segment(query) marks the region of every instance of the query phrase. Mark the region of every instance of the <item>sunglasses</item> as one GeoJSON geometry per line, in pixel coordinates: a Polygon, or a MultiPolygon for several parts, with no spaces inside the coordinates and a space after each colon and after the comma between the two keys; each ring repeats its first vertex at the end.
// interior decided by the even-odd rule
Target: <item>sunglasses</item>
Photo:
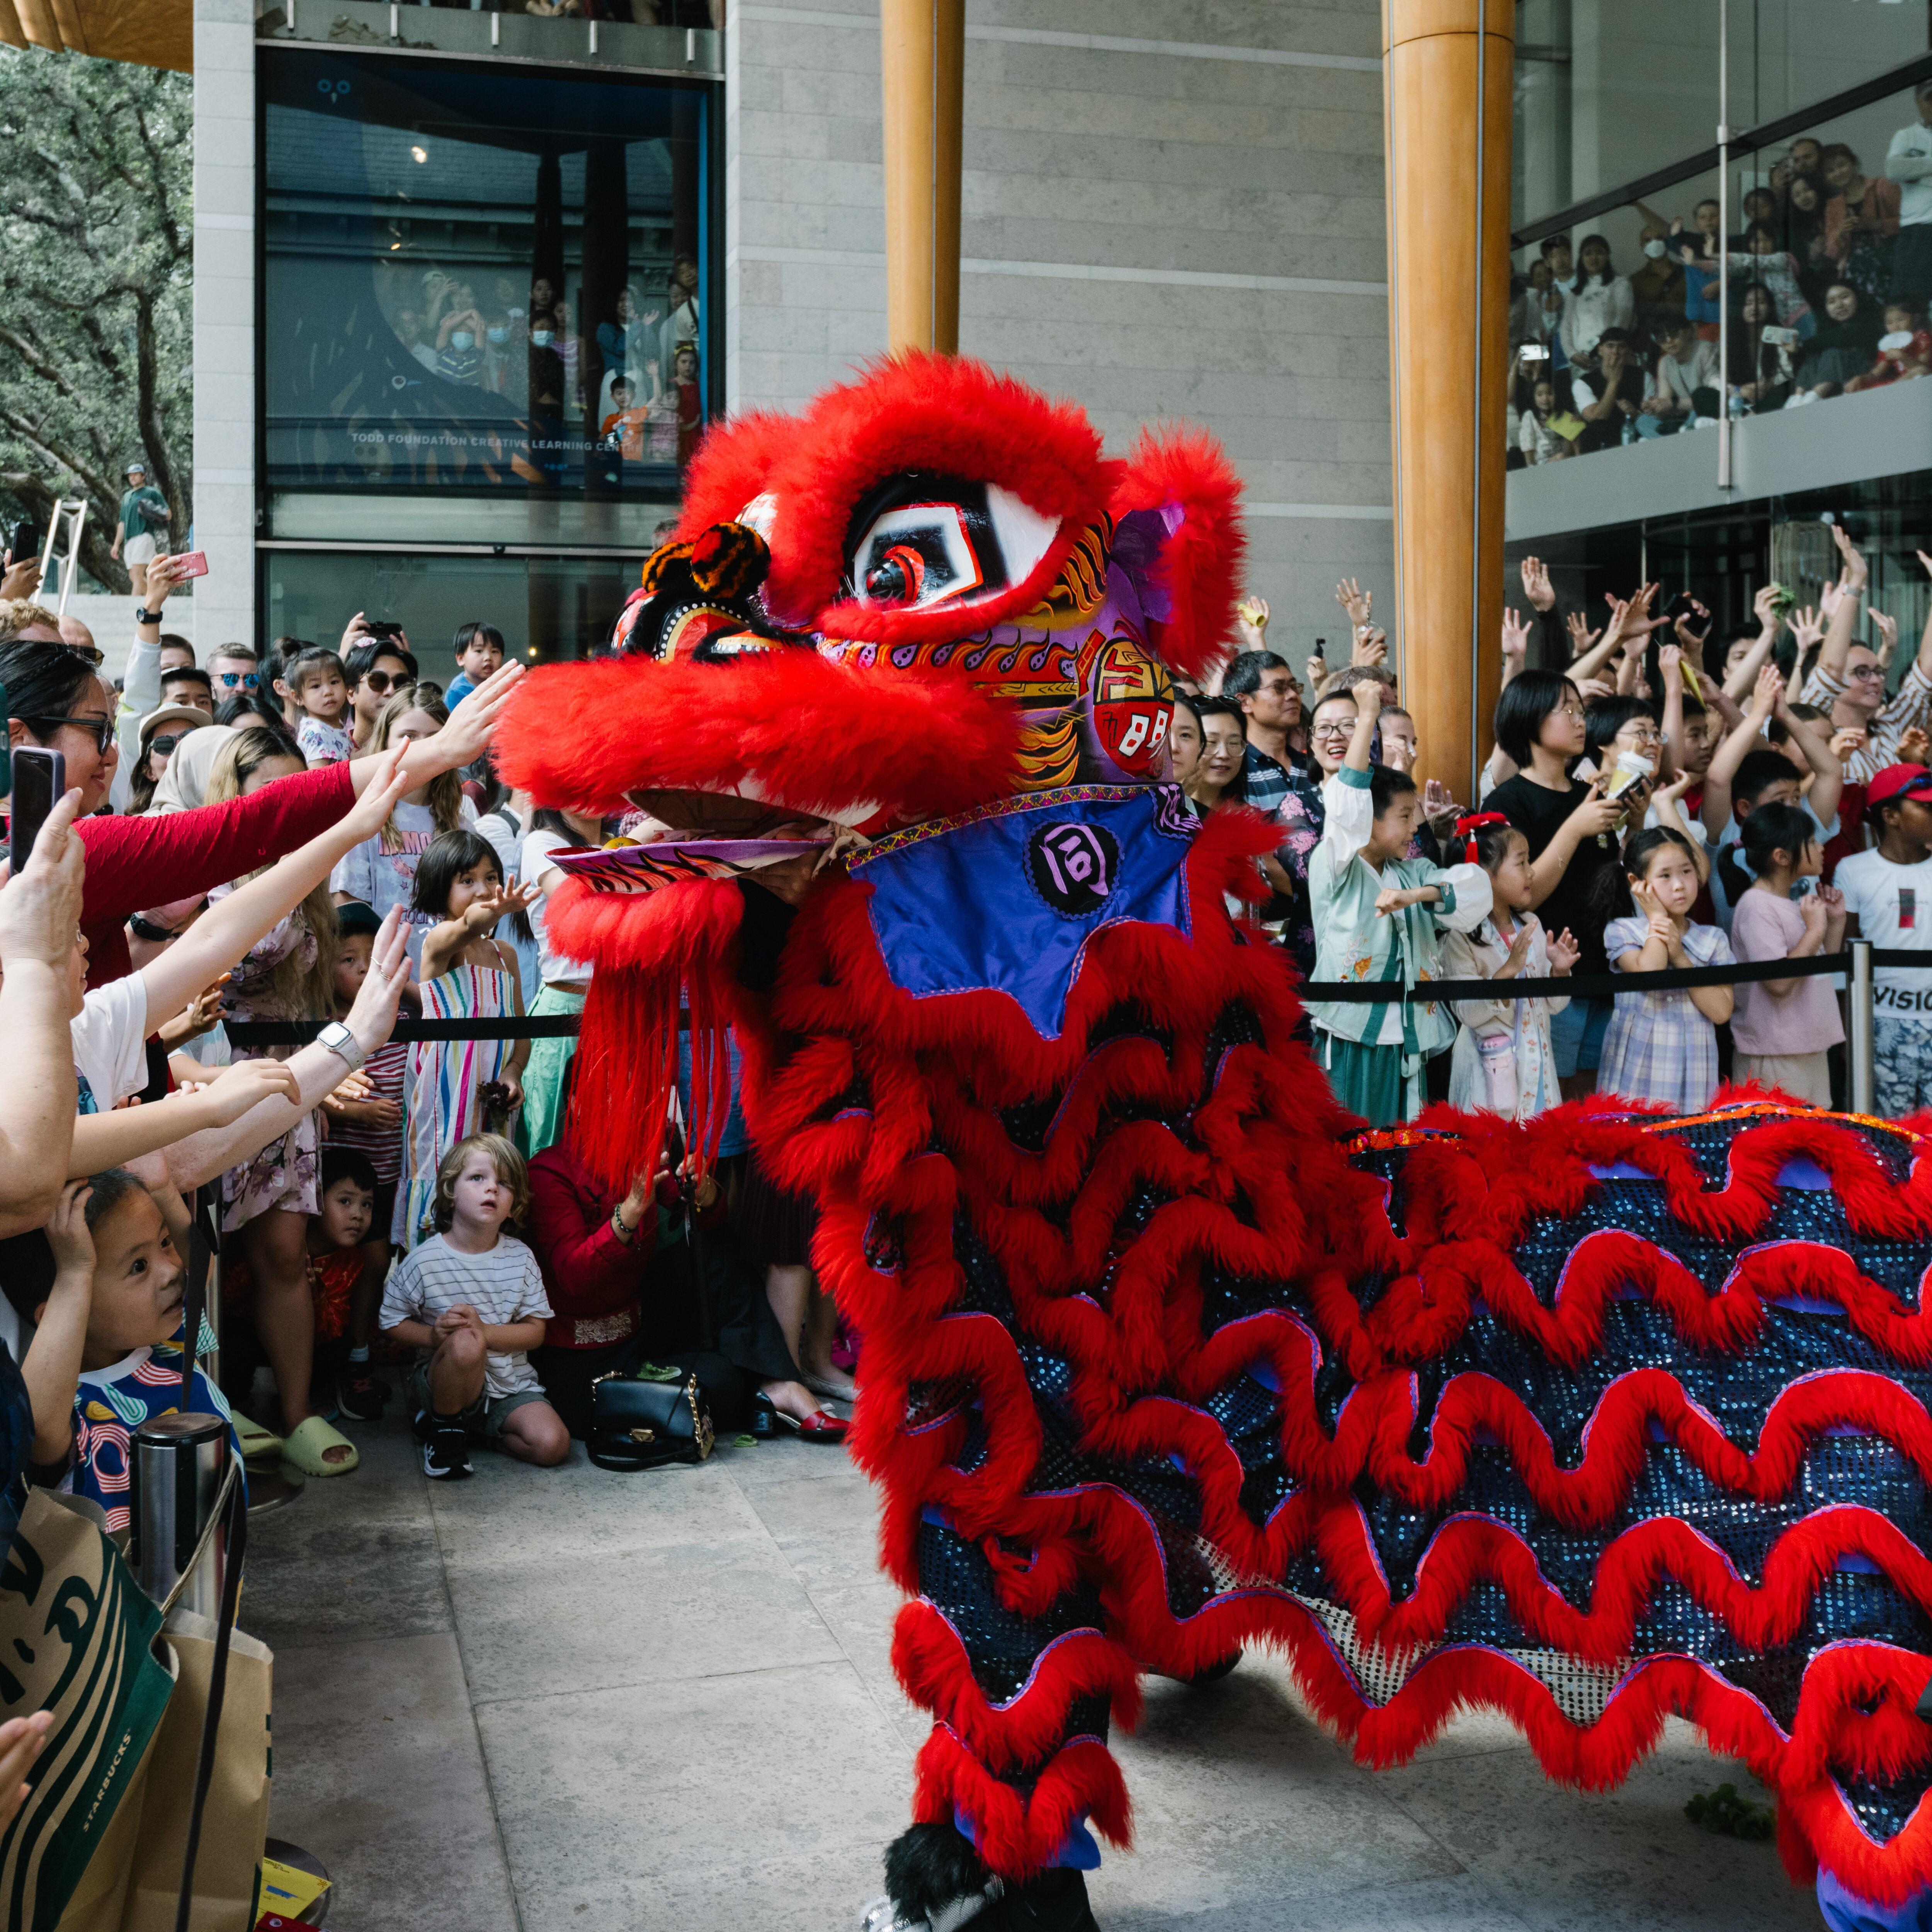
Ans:
{"type": "Polygon", "coordinates": [[[254,673],[243,674],[232,672],[224,672],[213,674],[214,680],[230,692],[238,687],[252,691],[258,688],[260,682],[259,674],[254,673]]]}
{"type": "Polygon", "coordinates": [[[148,742],[149,752],[165,756],[170,755],[186,733],[177,734],[158,734],[148,742]]]}
{"type": "Polygon", "coordinates": [[[364,673],[362,680],[376,695],[386,695],[393,688],[398,691],[411,687],[415,681],[406,674],[391,674],[386,671],[372,669],[364,673]]]}
{"type": "Polygon", "coordinates": [[[45,716],[25,720],[34,728],[37,736],[45,735],[40,727],[71,726],[82,730],[94,739],[100,752],[104,754],[115,737],[115,721],[112,714],[84,716],[45,716]]]}

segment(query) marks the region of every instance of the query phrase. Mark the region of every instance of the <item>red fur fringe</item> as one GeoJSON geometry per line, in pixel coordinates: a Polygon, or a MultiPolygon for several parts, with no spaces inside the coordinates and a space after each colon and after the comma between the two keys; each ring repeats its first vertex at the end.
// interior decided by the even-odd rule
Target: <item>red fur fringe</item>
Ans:
{"type": "Polygon", "coordinates": [[[1136,509],[1179,508],[1184,515],[1160,554],[1155,573],[1171,599],[1172,615],[1152,626],[1152,644],[1165,662],[1186,675],[1198,676],[1226,653],[1232,639],[1235,610],[1245,580],[1246,542],[1240,512],[1241,484],[1218,441],[1197,430],[1179,427],[1143,433],[1128,459],[1112,506],[1117,517],[1136,509]]]}
{"type": "Polygon", "coordinates": [[[1476,1298],[1562,1363],[1598,1346],[1604,1303],[1632,1285],[1652,1296],[1700,1347],[1748,1348],[1777,1296],[1835,1298],[1858,1331],[1903,1361],[1932,1359],[1922,1320],[1829,1248],[1792,1242],[1750,1248],[1714,1296],[1658,1247],[1614,1233],[1580,1244],[1552,1310],[1538,1304],[1509,1253],[1536,1216],[1575,1213],[1598,1185],[1592,1166],[1625,1162],[1658,1178],[1688,1228],[1746,1248],[1775,1208],[1779,1172],[1799,1154],[1825,1169],[1860,1232],[1922,1240],[1932,1230],[1932,1193],[1918,1172],[1901,1189],[1856,1132],[1809,1114],[1770,1115],[1741,1128],[1716,1190],[1670,1128],[1568,1109],[1520,1129],[1486,1118],[1437,1118],[1461,1136],[1409,1149],[1403,1239],[1388,1224],[1381,1183],[1348,1164],[1348,1120],[1291,1035],[1296,1007],[1278,954],[1244,940],[1214,910],[1267,832],[1234,814],[1208,821],[1189,864],[1195,934],[1123,924],[1090,946],[1058,1041],[1042,1042],[1010,1000],[989,992],[915,1001],[887,980],[854,882],[822,886],[794,927],[771,1010],[794,1051],[760,1038],[746,1094],[762,1152],[785,1185],[812,1185],[823,1202],[814,1260],[868,1340],[853,1452],[883,1484],[882,1551],[890,1572],[916,1592],[917,1526],[930,1508],[985,1549],[1007,1607],[1037,1616],[1079,1577],[1099,1584],[1106,1628],[1061,1639],[1006,1705],[988,1705],[952,1626],[923,1601],[902,1613],[894,1658],[906,1690],[941,1720],[920,1759],[917,1816],[968,1818],[993,1868],[1018,1877],[1053,1855],[1082,1809],[1118,1836],[1129,1826],[1117,1771],[1096,1744],[1056,1744],[1076,1700],[1101,1696],[1128,1724],[1136,1669],[1190,1676],[1244,1643],[1280,1645],[1317,1709],[1371,1765],[1406,1759],[1467,1704],[1504,1710],[1555,1778],[1592,1788],[1616,1782],[1680,1713],[1776,1792],[1788,1859],[1820,1858],[1863,1897],[1894,1902],[1932,1879],[1932,1816],[1881,1849],[1857,1825],[1837,1782],[1932,1760],[1932,1730],[1910,1714],[1932,1661],[1879,1643],[1834,1645],[1813,1660],[1789,1738],[1758,1702],[1685,1658],[1633,1666],[1594,1724],[1571,1724],[1538,1680],[1503,1653],[1463,1646],[1426,1660],[1385,1707],[1370,1708],[1312,1614],[1272,1580],[1310,1551],[1366,1642],[1396,1653],[1431,1644],[1478,1583],[1498,1583],[1529,1640],[1612,1667],[1624,1660],[1636,1616],[1670,1577],[1753,1646],[1785,1641],[1841,1557],[1865,1558],[1932,1610],[1932,1562],[1883,1517],[1855,1508],[1816,1510],[1778,1539],[1754,1586],[1681,1521],[1653,1518],[1610,1541],[1584,1610],[1548,1585],[1523,1540],[1488,1518],[1453,1516],[1429,1544],[1411,1592],[1394,1598],[1352,1488],[1361,1478],[1423,1508],[1453,1500],[1479,1434],[1499,1441],[1541,1509],[1578,1527],[1613,1520],[1658,1429],[1726,1489],[1768,1502],[1790,1495],[1808,1445],[1838,1424],[1885,1436],[1932,1478],[1932,1420],[1884,1376],[1843,1370],[1793,1382],[1771,1403],[1754,1450],[1735,1444],[1665,1370],[1634,1370],[1604,1393],[1578,1466],[1565,1468],[1522,1400],[1491,1377],[1460,1375],[1441,1394],[1425,1450],[1412,1449],[1416,1396],[1406,1364],[1434,1357],[1461,1334],[1476,1298]],[[1177,1622],[1151,1525],[1111,1486],[1030,1494],[1042,1444],[1013,1334],[992,1316],[955,1312],[954,1214],[963,1206],[1004,1270],[1022,1328],[1070,1358],[1085,1449],[1106,1459],[1174,1458],[1197,1490],[1202,1534],[1252,1583],[1177,1622]],[[1202,1402],[1252,1366],[1280,1384],[1283,1455],[1304,1486],[1260,1524],[1241,1508],[1240,1462],[1202,1402]],[[1210,1268],[1282,1282],[1309,1318],[1277,1309],[1204,1333],[1201,1281],[1210,1268]],[[1360,1383],[1331,1436],[1319,1423],[1312,1386],[1323,1348],[1336,1350],[1360,1383]],[[998,1110],[1052,1093],[1059,1103],[1039,1152],[1016,1144],[998,1110]],[[1208,1056],[1214,1018],[1231,1001],[1246,1004],[1264,1039],[1208,1056]],[[958,1388],[960,1405],[909,1430],[903,1421],[911,1386],[958,1388]],[[1089,1045],[1099,1020],[1131,1004],[1147,1030],[1089,1045]],[[1136,1234],[1120,1230],[1128,1202],[1144,1185],[1163,1198],[1136,1234]],[[1365,1317],[1351,1285],[1378,1270],[1395,1276],[1365,1317]],[[1029,1799],[1005,1783],[1052,1753],[1029,1799]],[[972,1404],[985,1455],[962,1470],[972,1404]],[[1162,1124],[1192,1109],[1191,1144],[1162,1124]]]}
{"type": "Polygon", "coordinates": [[[754,779],[760,796],[814,816],[870,802],[909,820],[956,812],[1012,789],[1021,728],[1018,712],[1001,699],[974,694],[958,677],[944,674],[872,674],[831,662],[803,647],[770,652],[727,666],[630,658],[579,662],[541,669],[524,679],[510,698],[497,763],[502,777],[548,802],[595,814],[621,811],[626,791],[642,787],[724,792],[754,779]]]}

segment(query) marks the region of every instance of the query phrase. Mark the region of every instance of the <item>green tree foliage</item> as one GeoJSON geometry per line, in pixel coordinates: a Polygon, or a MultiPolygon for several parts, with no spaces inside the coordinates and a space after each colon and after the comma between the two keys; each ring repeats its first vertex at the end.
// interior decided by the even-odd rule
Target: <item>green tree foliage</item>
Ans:
{"type": "Polygon", "coordinates": [[[47,522],[57,495],[86,495],[90,505],[82,560],[86,571],[113,591],[130,587],[124,567],[110,557],[125,464],[140,457],[172,511],[170,529],[184,538],[191,520],[192,85],[190,76],[76,54],[0,47],[0,496],[8,514],[47,522]]]}

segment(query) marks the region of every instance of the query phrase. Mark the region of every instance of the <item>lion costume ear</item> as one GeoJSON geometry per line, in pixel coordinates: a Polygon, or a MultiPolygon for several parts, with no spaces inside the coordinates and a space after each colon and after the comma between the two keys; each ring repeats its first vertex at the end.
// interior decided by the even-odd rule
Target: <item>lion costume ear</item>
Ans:
{"type": "Polygon", "coordinates": [[[1153,625],[1151,641],[1164,662],[1183,676],[1198,676],[1232,649],[1236,605],[1241,595],[1246,540],[1240,508],[1241,484],[1218,440],[1198,430],[1175,428],[1144,431],[1126,462],[1110,507],[1118,525],[1113,559],[1135,578],[1153,625]]]}

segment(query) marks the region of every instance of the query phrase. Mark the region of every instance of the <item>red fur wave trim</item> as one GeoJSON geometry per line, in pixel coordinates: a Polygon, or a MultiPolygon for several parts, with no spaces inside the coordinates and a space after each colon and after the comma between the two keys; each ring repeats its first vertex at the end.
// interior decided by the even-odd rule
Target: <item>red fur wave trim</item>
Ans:
{"type": "Polygon", "coordinates": [[[958,677],[944,674],[870,673],[833,662],[802,647],[765,653],[728,664],[658,662],[643,657],[590,661],[545,668],[524,679],[510,700],[499,742],[498,769],[506,781],[549,803],[598,814],[622,809],[625,793],[637,787],[726,792],[753,782],[760,796],[814,816],[872,802],[908,820],[945,815],[1010,791],[1014,785],[1021,725],[1017,710],[1000,699],[974,693],[958,677]]]}
{"type": "Polygon", "coordinates": [[[1117,518],[1132,510],[1179,508],[1183,516],[1160,553],[1154,574],[1171,600],[1171,616],[1153,625],[1151,642],[1164,662],[1186,675],[1198,676],[1226,654],[1232,642],[1236,604],[1242,593],[1246,542],[1240,510],[1242,485],[1219,441],[1196,429],[1170,428],[1143,432],[1126,464],[1112,506],[1117,518]]]}
{"type": "Polygon", "coordinates": [[[1130,1729],[1138,1722],[1141,1706],[1137,1667],[1126,1652],[1097,1630],[1076,1630],[1056,1640],[1042,1654],[1026,1684],[1003,1706],[990,1705],[974,1678],[964,1644],[950,1622],[922,1598],[905,1604],[897,1618],[892,1652],[893,1667],[910,1696],[936,1714],[982,1762],[995,1772],[1028,1769],[1060,1743],[1070,1706],[1078,1698],[1105,1695],[1111,1700],[1113,1720],[1130,1729]]]}
{"type": "Polygon", "coordinates": [[[956,1810],[970,1821],[979,1854],[991,1869],[1011,1880],[1022,1880],[1052,1862],[1076,1825],[1088,1816],[1105,1838],[1124,1848],[1131,1843],[1131,1809],[1119,1768],[1102,1742],[1076,1738],[1063,1747],[1041,1772],[1028,1798],[987,1772],[948,1726],[936,1726],[917,1757],[914,1813],[915,1822],[952,1822],[956,1810]]]}

